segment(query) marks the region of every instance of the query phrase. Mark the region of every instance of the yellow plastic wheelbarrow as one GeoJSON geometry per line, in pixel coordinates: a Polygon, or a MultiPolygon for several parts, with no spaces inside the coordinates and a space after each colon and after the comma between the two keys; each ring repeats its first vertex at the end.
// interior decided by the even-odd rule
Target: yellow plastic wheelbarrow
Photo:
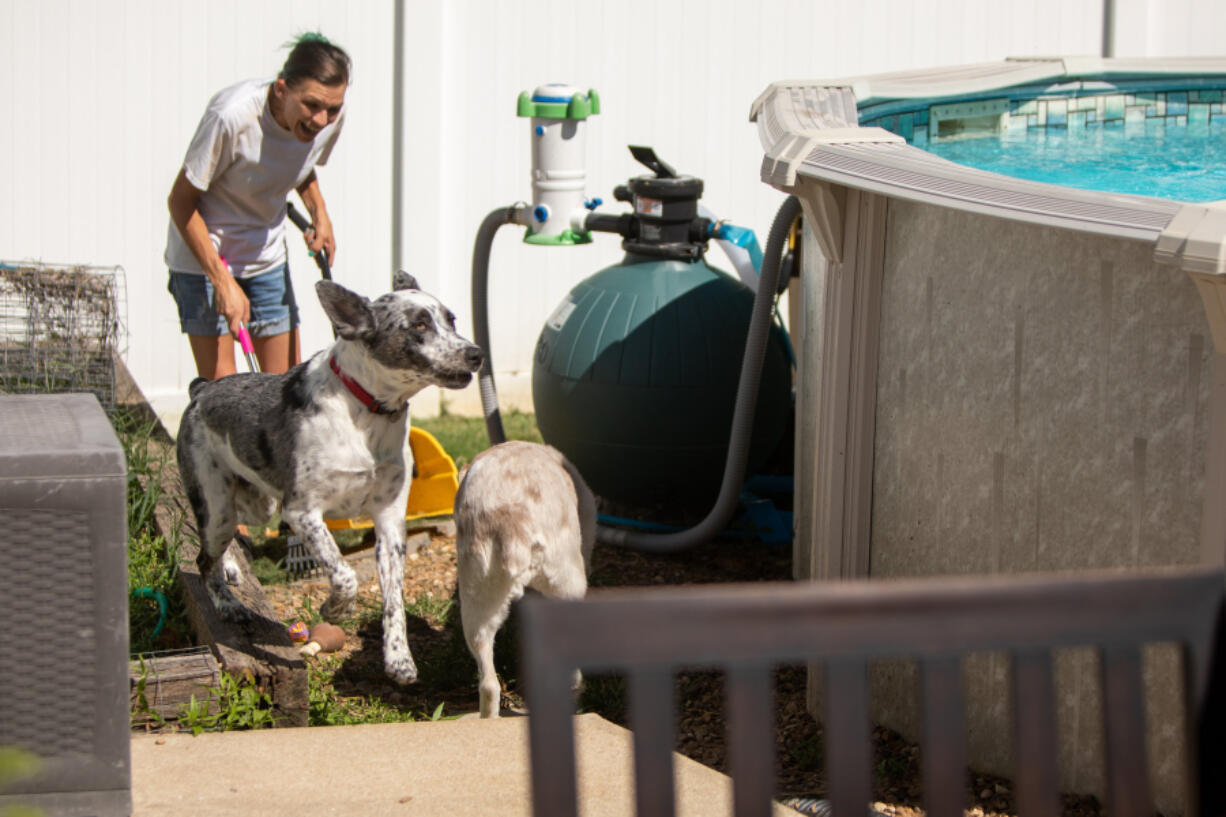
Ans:
{"type": "MultiPolygon", "coordinates": [[[[410,426],[409,444],[414,460],[414,471],[406,511],[406,520],[451,514],[458,487],[458,472],[454,461],[446,452],[434,436],[427,431],[410,426]]],[[[367,515],[352,518],[325,520],[328,528],[333,530],[359,529],[373,527],[373,521],[367,515]]]]}

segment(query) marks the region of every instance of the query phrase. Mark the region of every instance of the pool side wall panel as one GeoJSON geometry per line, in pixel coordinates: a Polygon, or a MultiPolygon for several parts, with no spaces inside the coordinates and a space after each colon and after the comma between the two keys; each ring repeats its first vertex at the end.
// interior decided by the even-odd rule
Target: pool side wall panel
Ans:
{"type": "MultiPolygon", "coordinates": [[[[1156,265],[1148,242],[1049,228],[891,198],[886,227],[877,381],[869,573],[873,577],[1067,570],[1199,563],[1213,346],[1200,299],[1190,278],[1178,268],[1156,265]]],[[[1097,664],[1092,653],[1073,650],[1057,659],[1063,785],[1070,791],[1102,793],[1097,664]]],[[[1182,811],[1177,663],[1174,649],[1158,648],[1146,654],[1150,754],[1158,808],[1166,814],[1182,811]]],[[[1006,661],[985,654],[967,664],[970,756],[980,771],[1011,774],[1006,661]]],[[[913,737],[917,734],[910,670],[893,664],[876,672],[876,719],[913,737]]]]}

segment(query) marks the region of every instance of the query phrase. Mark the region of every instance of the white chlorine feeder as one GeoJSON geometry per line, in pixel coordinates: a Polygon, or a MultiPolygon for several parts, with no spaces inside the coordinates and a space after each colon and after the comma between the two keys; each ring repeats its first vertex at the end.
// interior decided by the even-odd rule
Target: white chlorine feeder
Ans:
{"type": "Polygon", "coordinates": [[[530,117],[532,132],[532,161],[533,205],[525,241],[532,244],[565,245],[589,243],[592,237],[583,226],[587,213],[602,204],[599,199],[589,200],[585,198],[586,165],[585,161],[584,124],[588,117],[600,113],[600,101],[595,89],[585,94],[566,84],[546,84],[535,89],[532,93],[522,92],[518,99],[517,116],[530,117]]]}

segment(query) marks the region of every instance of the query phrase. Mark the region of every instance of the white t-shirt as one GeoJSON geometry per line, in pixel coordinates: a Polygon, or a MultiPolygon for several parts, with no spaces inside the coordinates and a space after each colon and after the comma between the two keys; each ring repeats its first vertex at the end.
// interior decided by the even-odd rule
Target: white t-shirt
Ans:
{"type": "MultiPolygon", "coordinates": [[[[202,192],[198,206],[212,241],[236,278],[249,277],[278,267],[286,260],[285,233],[287,196],[305,180],[316,165],[325,165],[340,132],[345,111],[309,143],[301,143],[292,133],[276,123],[267,101],[271,80],[247,80],[218,92],[210,101],[185,156],[183,166],[187,180],[202,192]]],[[[164,260],[173,271],[203,274],[203,270],[171,220],[164,260]]]]}

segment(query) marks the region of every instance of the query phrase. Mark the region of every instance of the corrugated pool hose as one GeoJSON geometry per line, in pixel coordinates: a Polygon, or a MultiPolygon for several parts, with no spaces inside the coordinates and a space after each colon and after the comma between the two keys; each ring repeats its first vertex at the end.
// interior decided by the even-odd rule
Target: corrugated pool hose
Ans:
{"type": "MultiPolygon", "coordinates": [[[[791,195],[781,206],[770,228],[746,341],[731,427],[728,453],[718,498],[705,518],[689,529],[666,533],[650,533],[598,526],[598,541],[648,552],[677,552],[710,540],[724,530],[735,514],[745,476],[763,362],[770,332],[782,256],[791,226],[801,212],[799,200],[791,195]]],[[[478,232],[474,248],[472,278],[472,298],[476,342],[485,352],[485,361],[479,373],[479,382],[488,435],[493,445],[506,440],[498,407],[489,342],[487,303],[488,265],[494,235],[503,224],[520,223],[520,207],[497,208],[485,218],[478,232]]]]}

